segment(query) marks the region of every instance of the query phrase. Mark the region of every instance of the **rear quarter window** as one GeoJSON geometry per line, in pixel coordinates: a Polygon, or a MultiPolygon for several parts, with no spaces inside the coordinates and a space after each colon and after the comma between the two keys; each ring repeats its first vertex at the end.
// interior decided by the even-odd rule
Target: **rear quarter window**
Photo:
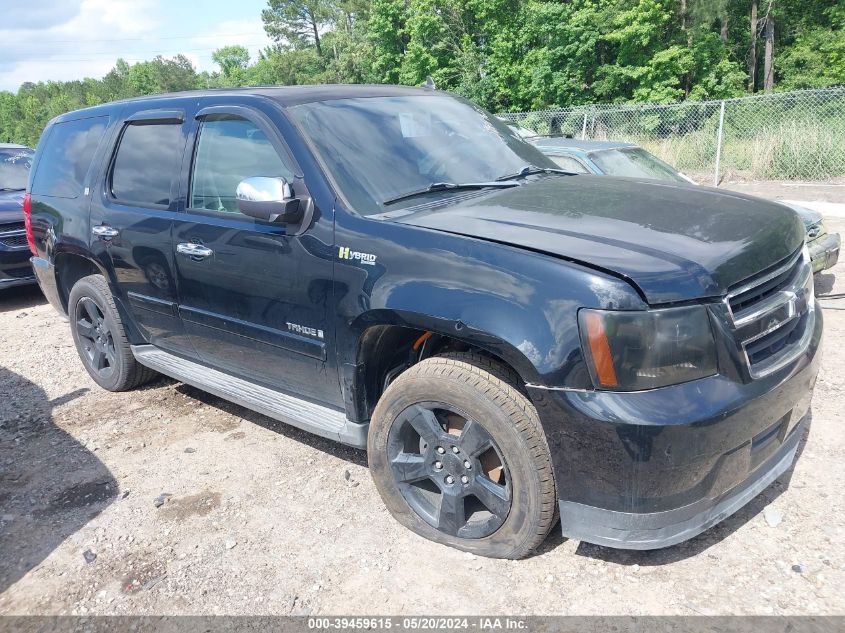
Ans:
{"type": "Polygon", "coordinates": [[[64,198],[77,198],[83,191],[87,174],[96,151],[108,127],[109,117],[101,116],[56,123],[50,128],[39,159],[33,179],[31,191],[34,195],[64,198]]]}

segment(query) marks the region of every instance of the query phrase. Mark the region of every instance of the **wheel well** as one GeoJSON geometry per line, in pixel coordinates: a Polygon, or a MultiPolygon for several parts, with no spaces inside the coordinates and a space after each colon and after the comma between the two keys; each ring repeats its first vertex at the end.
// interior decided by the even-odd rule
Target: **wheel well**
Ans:
{"type": "Polygon", "coordinates": [[[396,325],[375,325],[367,329],[362,335],[359,343],[357,363],[362,369],[358,376],[357,397],[366,419],[369,419],[377,403],[387,386],[407,369],[424,359],[448,352],[462,352],[475,351],[489,357],[516,372],[514,368],[501,358],[477,346],[456,338],[435,333],[431,331],[396,325]]]}
{"type": "Polygon", "coordinates": [[[67,313],[68,307],[68,300],[70,292],[74,285],[81,279],[89,275],[101,272],[92,261],[82,256],[68,253],[61,253],[56,256],[55,265],[59,292],[63,306],[67,313]]]}

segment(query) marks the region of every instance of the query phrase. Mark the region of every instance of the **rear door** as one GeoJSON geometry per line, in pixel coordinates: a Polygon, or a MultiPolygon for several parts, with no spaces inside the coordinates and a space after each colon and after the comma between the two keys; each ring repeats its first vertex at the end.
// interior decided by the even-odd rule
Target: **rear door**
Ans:
{"type": "Polygon", "coordinates": [[[122,122],[113,143],[113,149],[105,157],[97,193],[93,198],[91,212],[92,250],[99,253],[113,271],[118,299],[130,313],[145,339],[163,349],[189,356],[197,356],[185,335],[178,311],[171,231],[178,203],[179,174],[190,124],[183,109],[152,109],[133,113],[122,122]]]}
{"type": "Polygon", "coordinates": [[[238,184],[245,178],[257,176],[282,177],[296,186],[303,186],[298,167],[268,115],[254,107],[234,106],[214,106],[199,112],[194,127],[192,154],[182,171],[187,205],[174,224],[174,244],[179,290],[179,311],[188,334],[200,357],[211,366],[267,386],[329,404],[341,404],[336,369],[326,367],[333,340],[333,325],[328,318],[328,304],[331,299],[333,218],[330,211],[316,214],[314,224],[302,234],[294,234],[283,224],[259,221],[239,213],[235,195],[238,184]]]}

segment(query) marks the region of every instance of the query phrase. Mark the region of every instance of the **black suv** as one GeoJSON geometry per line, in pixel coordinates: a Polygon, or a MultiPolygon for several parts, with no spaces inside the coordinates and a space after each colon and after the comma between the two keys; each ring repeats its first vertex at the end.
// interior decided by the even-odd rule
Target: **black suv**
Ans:
{"type": "Polygon", "coordinates": [[[29,202],[36,274],[50,303],[69,316],[73,339],[89,375],[108,391],[132,389],[159,372],[316,434],[367,449],[371,472],[384,501],[399,522],[429,539],[487,556],[521,558],[542,541],[559,516],[564,536],[618,548],[659,548],[690,538],[734,512],[790,467],[806,423],[822,331],[801,223],[787,207],[734,193],[664,182],[568,174],[486,112],[459,98],[435,90],[386,86],[316,86],[195,92],[119,102],[62,115],[48,125],[37,148],[29,202]]]}

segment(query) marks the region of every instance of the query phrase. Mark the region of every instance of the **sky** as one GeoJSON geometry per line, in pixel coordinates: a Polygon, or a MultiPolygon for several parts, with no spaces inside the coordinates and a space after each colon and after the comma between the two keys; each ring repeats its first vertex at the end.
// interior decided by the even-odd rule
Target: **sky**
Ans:
{"type": "Polygon", "coordinates": [[[198,71],[217,69],[211,59],[212,51],[224,45],[240,44],[248,47],[253,59],[270,41],[264,33],[260,15],[268,0],[0,0],[0,90],[16,91],[23,82],[80,79],[84,77],[102,78],[121,57],[130,62],[148,60],[160,54],[168,58],[181,53],[193,62],[198,71]]]}

